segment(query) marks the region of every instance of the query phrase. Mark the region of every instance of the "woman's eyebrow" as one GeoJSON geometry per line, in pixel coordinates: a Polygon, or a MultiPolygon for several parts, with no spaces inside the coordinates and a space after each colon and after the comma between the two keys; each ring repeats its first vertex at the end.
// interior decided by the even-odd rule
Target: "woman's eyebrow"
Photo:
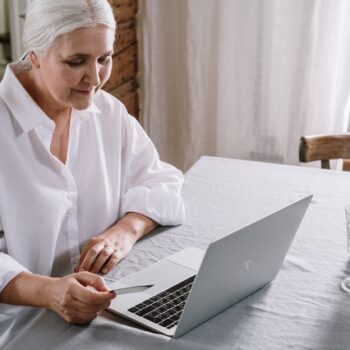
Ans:
{"type": "MultiPolygon", "coordinates": [[[[64,59],[74,58],[78,57],[81,58],[85,58],[91,56],[90,54],[82,53],[75,53],[73,54],[68,56],[64,59]]],[[[108,56],[113,54],[113,51],[111,50],[105,53],[98,57],[108,56]]]]}
{"type": "Polygon", "coordinates": [[[61,56],[63,60],[77,59],[80,58],[86,58],[90,55],[79,53],[74,53],[76,54],[72,54],[67,56],[62,56],[64,55],[61,56]]]}

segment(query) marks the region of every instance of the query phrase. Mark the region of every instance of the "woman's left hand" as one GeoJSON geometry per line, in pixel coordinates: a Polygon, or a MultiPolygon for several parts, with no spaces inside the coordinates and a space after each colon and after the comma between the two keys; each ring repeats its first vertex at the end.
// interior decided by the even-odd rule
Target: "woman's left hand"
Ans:
{"type": "Polygon", "coordinates": [[[105,274],[111,271],[115,265],[127,255],[131,250],[137,239],[136,235],[126,229],[120,229],[112,228],[91,239],[85,246],[82,251],[78,266],[75,270],[76,272],[87,271],[94,273],[101,273],[105,274]]]}
{"type": "Polygon", "coordinates": [[[78,265],[75,270],[75,272],[87,271],[94,273],[101,273],[105,274],[111,271],[118,262],[128,255],[137,240],[158,226],[156,222],[144,215],[132,212],[128,212],[113,226],[99,235],[92,238],[85,246],[82,251],[78,265]]]}

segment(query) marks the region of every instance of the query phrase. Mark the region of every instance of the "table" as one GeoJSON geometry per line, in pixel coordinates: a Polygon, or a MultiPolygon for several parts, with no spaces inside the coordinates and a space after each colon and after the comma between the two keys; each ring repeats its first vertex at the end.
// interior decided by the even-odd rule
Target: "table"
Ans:
{"type": "Polygon", "coordinates": [[[51,311],[28,308],[23,318],[23,326],[4,349],[77,349],[225,349],[350,349],[350,296],[339,289],[340,281],[350,273],[350,261],[347,255],[344,206],[350,203],[350,173],[212,157],[203,157],[187,172],[183,193],[187,210],[187,219],[183,226],[162,228],[136,244],[131,254],[115,268],[111,277],[119,279],[187,246],[206,247],[211,241],[240,228],[312,192],[314,197],[299,229],[281,269],[271,286],[252,295],[178,339],[172,339],[142,329],[119,317],[107,312],[87,326],[79,326],[68,324],[51,311]]]}

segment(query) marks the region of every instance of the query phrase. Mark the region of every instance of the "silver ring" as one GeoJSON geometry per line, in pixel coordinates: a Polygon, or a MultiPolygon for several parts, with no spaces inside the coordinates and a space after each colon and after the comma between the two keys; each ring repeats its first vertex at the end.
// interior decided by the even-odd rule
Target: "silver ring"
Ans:
{"type": "Polygon", "coordinates": [[[348,277],[344,279],[341,283],[341,289],[347,293],[350,294],[350,277],[348,277]]]}

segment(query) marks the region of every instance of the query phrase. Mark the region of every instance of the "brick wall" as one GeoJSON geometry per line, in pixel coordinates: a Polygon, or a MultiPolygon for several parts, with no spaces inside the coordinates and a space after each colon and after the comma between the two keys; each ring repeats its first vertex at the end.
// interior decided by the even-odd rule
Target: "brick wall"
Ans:
{"type": "Polygon", "coordinates": [[[139,117],[139,110],[137,73],[138,69],[137,54],[136,16],[137,12],[137,0],[109,0],[112,6],[117,22],[117,33],[115,51],[113,58],[113,70],[110,78],[104,87],[104,89],[110,92],[124,103],[129,113],[135,117],[139,117]]]}

